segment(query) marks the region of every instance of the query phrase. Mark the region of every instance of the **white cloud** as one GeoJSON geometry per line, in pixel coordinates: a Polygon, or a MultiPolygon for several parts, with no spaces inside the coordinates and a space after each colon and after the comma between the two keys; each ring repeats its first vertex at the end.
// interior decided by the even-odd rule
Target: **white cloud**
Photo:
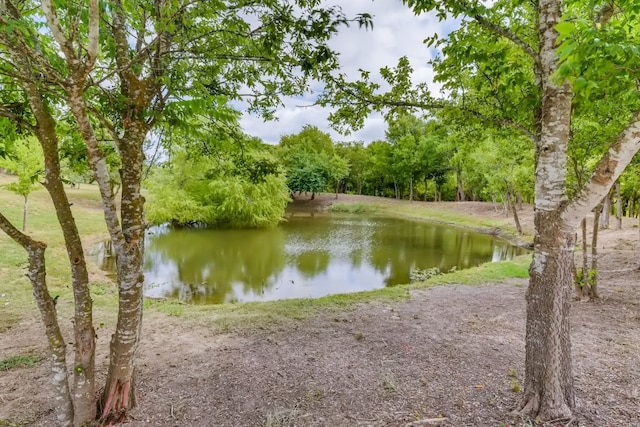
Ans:
{"type": "MultiPolygon", "coordinates": [[[[359,77],[358,69],[371,70],[372,78],[376,80],[380,68],[386,66],[396,66],[399,57],[407,55],[414,70],[414,83],[425,82],[429,84],[433,93],[438,94],[441,86],[433,84],[433,71],[427,63],[433,56],[435,51],[422,43],[425,38],[434,34],[445,35],[457,25],[454,21],[439,22],[433,13],[417,16],[399,0],[350,0],[341,5],[346,15],[352,17],[359,13],[370,13],[373,17],[374,29],[368,31],[355,25],[343,29],[331,42],[331,47],[340,53],[341,71],[354,80],[359,77]]],[[[327,119],[330,109],[312,106],[314,98],[313,93],[300,98],[284,99],[285,106],[276,113],[279,121],[265,122],[260,118],[244,114],[240,123],[245,132],[260,138],[267,143],[276,144],[282,135],[298,133],[305,124],[315,125],[322,130],[331,134],[335,141],[361,140],[367,143],[377,139],[384,139],[386,127],[384,120],[380,115],[376,114],[368,118],[363,129],[346,136],[338,134],[330,128],[327,119]]],[[[336,4],[338,0],[327,0],[327,4],[336,4]]]]}

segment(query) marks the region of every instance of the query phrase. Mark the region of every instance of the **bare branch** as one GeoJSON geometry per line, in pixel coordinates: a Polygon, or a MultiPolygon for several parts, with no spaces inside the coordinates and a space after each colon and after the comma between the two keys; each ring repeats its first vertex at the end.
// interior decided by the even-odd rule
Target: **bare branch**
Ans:
{"type": "Polygon", "coordinates": [[[64,54],[68,61],[77,60],[77,58],[74,52],[69,39],[65,35],[56,11],[51,0],[41,0],[41,4],[50,29],[54,37],[60,46],[64,54]]]}

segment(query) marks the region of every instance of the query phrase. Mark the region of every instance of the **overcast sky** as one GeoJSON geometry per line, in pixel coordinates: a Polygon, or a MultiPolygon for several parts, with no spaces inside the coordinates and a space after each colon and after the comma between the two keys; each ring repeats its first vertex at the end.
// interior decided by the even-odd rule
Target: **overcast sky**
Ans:
{"type": "MultiPolygon", "coordinates": [[[[412,11],[399,0],[327,0],[327,4],[340,4],[348,18],[360,13],[370,13],[373,17],[374,29],[366,31],[355,25],[349,28],[343,28],[331,43],[331,47],[338,52],[342,70],[351,79],[355,80],[359,77],[358,69],[361,68],[372,72],[372,79],[378,79],[378,70],[385,66],[395,66],[399,57],[407,55],[414,70],[414,82],[432,82],[433,73],[427,63],[437,52],[422,43],[425,38],[435,33],[443,36],[453,29],[455,22],[441,22],[432,14],[414,15],[412,11]]],[[[301,98],[285,99],[285,107],[277,112],[278,121],[264,122],[261,118],[244,114],[240,124],[247,134],[259,137],[265,142],[276,145],[282,135],[298,133],[305,124],[315,125],[322,130],[330,133],[335,141],[363,141],[367,143],[385,137],[386,124],[380,115],[373,115],[368,118],[363,129],[346,136],[340,135],[330,129],[327,119],[330,110],[315,106],[309,108],[316,96],[312,93],[301,98]]],[[[432,92],[436,95],[439,91],[439,86],[431,84],[432,92]]]]}

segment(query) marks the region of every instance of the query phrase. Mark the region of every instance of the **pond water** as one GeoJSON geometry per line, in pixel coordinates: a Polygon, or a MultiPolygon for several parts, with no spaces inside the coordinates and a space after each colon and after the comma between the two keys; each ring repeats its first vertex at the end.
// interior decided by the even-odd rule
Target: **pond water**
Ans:
{"type": "MultiPolygon", "coordinates": [[[[263,230],[174,229],[165,226],[150,229],[146,240],[145,271],[145,296],[175,298],[193,303],[216,303],[276,300],[290,298],[315,298],[332,294],[355,292],[409,283],[411,272],[435,267],[444,272],[472,267],[487,262],[509,259],[524,252],[501,239],[467,230],[428,222],[354,214],[322,214],[297,211],[289,214],[286,222],[275,228],[263,230]]],[[[97,252],[98,261],[104,269],[113,269],[113,258],[107,256],[103,245],[97,252]]]]}

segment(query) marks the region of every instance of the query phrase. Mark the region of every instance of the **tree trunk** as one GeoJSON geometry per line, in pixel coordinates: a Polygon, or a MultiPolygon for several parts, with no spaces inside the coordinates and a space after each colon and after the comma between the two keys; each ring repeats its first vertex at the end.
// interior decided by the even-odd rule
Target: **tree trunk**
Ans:
{"type": "Polygon", "coordinates": [[[45,169],[44,186],[48,192],[54,205],[57,218],[62,230],[71,270],[71,276],[74,299],[74,361],[72,398],[74,409],[74,425],[79,426],[95,420],[96,410],[95,373],[95,330],[93,326],[92,303],[89,286],[89,280],[84,252],[80,236],[61,177],[61,169],[58,149],[59,143],[56,131],[56,125],[49,109],[40,93],[29,64],[23,56],[18,53],[13,53],[17,63],[28,78],[24,84],[31,109],[36,119],[37,125],[34,130],[43,150],[45,169]]]}
{"type": "Polygon", "coordinates": [[[409,201],[412,202],[413,200],[413,178],[411,175],[410,180],[410,186],[409,201]]]}
{"type": "Polygon", "coordinates": [[[599,225],[598,227],[600,213],[603,208],[603,205],[598,205],[595,209],[594,222],[592,235],[591,252],[591,269],[592,279],[590,283],[589,280],[589,276],[586,276],[585,283],[589,283],[590,297],[593,299],[599,299],[598,286],[598,254],[597,243],[598,239],[599,225]]]}
{"type": "Polygon", "coordinates": [[[607,196],[604,200],[602,210],[602,214],[601,214],[599,223],[601,229],[607,229],[609,228],[610,218],[610,213],[611,207],[610,198],[608,194],[607,196]]]}
{"type": "Polygon", "coordinates": [[[587,221],[585,217],[581,222],[581,226],[582,254],[582,279],[581,283],[576,283],[576,289],[577,297],[580,298],[584,297],[588,288],[587,280],[588,274],[588,262],[587,225],[587,221]]]}
{"type": "Polygon", "coordinates": [[[542,421],[570,418],[576,403],[572,370],[569,314],[574,260],[575,228],[584,215],[574,223],[563,218],[562,214],[566,204],[567,158],[572,102],[572,91],[568,82],[558,86],[553,77],[558,68],[559,61],[556,53],[558,32],[554,29],[562,16],[561,2],[554,0],[538,0],[538,31],[540,47],[535,71],[541,81],[542,99],[539,136],[535,142],[536,154],[535,207],[534,219],[536,234],[534,240],[534,256],[529,270],[530,279],[526,298],[527,302],[525,384],[523,397],[518,409],[525,415],[542,421]]]}
{"type": "Polygon", "coordinates": [[[74,427],[74,411],[68,379],[68,372],[66,362],[66,346],[58,323],[55,302],[51,297],[47,289],[45,256],[46,244],[34,240],[20,232],[0,213],[0,228],[27,251],[29,259],[29,271],[28,275],[33,288],[33,293],[37,303],[45,329],[52,361],[51,368],[52,379],[55,393],[52,401],[59,425],[66,427],[74,427]]]}
{"type": "Polygon", "coordinates": [[[23,233],[26,232],[27,225],[28,207],[28,195],[24,195],[23,213],[22,230],[23,233]]]}
{"type": "Polygon", "coordinates": [[[466,198],[465,193],[464,185],[461,174],[462,174],[460,167],[459,166],[456,170],[457,192],[457,200],[460,201],[465,201],[466,198]]]}
{"type": "Polygon", "coordinates": [[[530,280],[526,298],[527,306],[525,381],[524,395],[519,409],[525,414],[541,420],[563,419],[570,418],[575,404],[575,399],[571,357],[570,327],[569,323],[570,295],[572,281],[573,251],[575,243],[575,232],[562,223],[556,212],[546,212],[537,210],[535,215],[536,229],[535,247],[533,261],[529,270],[530,280]]]}
{"type": "Polygon", "coordinates": [[[616,226],[616,230],[621,230],[622,228],[622,219],[621,186],[619,180],[617,180],[615,185],[616,197],[617,204],[616,209],[616,217],[617,221],[616,226]]]}
{"type": "Polygon", "coordinates": [[[524,233],[523,232],[519,219],[516,207],[513,201],[513,196],[509,194],[508,196],[509,198],[508,199],[511,204],[511,208],[514,220],[514,221],[518,235],[520,236],[524,233]]]}
{"type": "Polygon", "coordinates": [[[128,409],[136,405],[135,390],[135,358],[139,342],[143,309],[143,284],[144,232],[145,228],[143,212],[144,198],[141,193],[141,186],[144,160],[143,145],[147,130],[147,124],[142,120],[131,122],[118,144],[122,163],[121,175],[122,186],[121,207],[122,231],[125,241],[123,245],[116,245],[116,259],[119,302],[118,319],[115,333],[112,337],[110,349],[110,362],[105,389],[101,401],[101,417],[103,421],[119,422],[125,419],[128,409]]]}

